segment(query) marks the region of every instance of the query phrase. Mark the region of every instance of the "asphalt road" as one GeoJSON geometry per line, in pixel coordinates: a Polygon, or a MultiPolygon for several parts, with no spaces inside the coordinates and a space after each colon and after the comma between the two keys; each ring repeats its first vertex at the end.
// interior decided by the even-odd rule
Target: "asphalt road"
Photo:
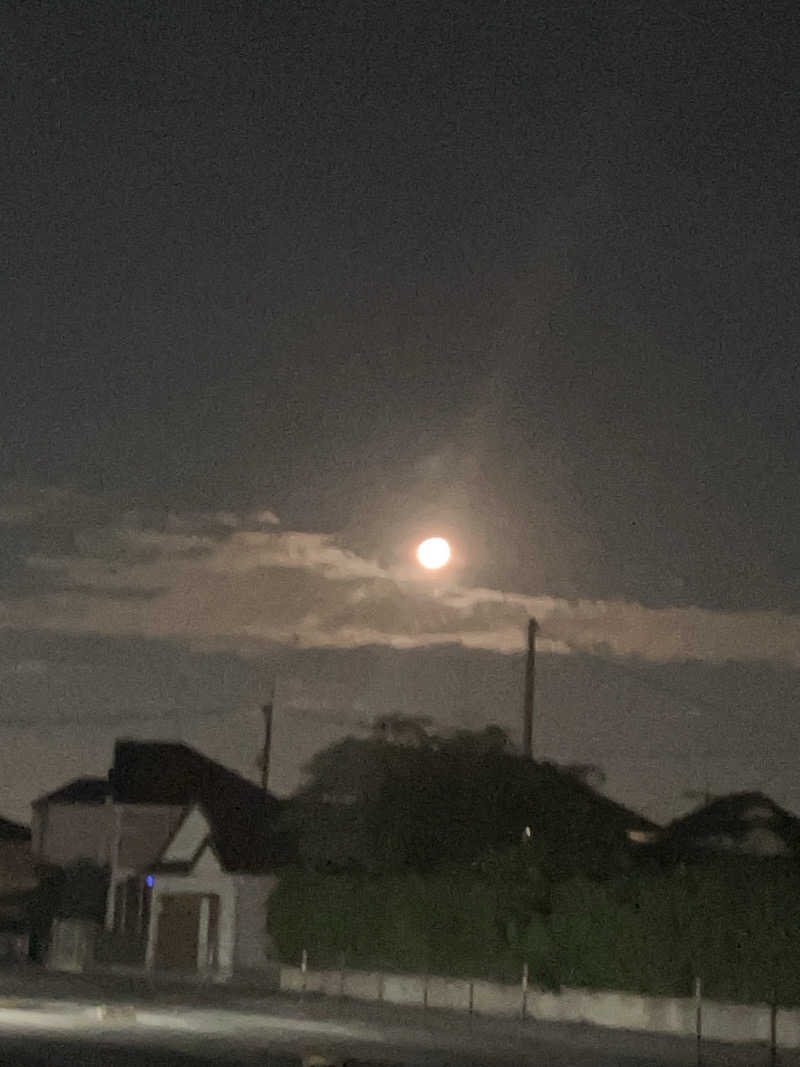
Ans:
{"type": "MultiPolygon", "coordinates": [[[[581,1025],[482,1017],[328,998],[264,994],[233,987],[173,988],[113,975],[62,975],[18,968],[0,971],[0,1063],[165,1064],[295,1064],[308,1052],[331,1052],[334,1062],[393,1067],[645,1067],[697,1067],[696,1047],[692,1039],[613,1030],[581,1025]]],[[[769,1067],[770,1051],[762,1047],[704,1045],[703,1067],[769,1067]]],[[[780,1052],[778,1067],[800,1067],[800,1052],[780,1052]]]]}
{"type": "MultiPolygon", "coordinates": [[[[173,997],[161,992],[144,997],[74,1000],[36,996],[0,996],[0,1064],[97,1065],[221,1065],[297,1067],[313,1053],[321,1058],[316,1062],[357,1067],[698,1067],[695,1041],[663,1035],[628,1032],[588,1026],[489,1018],[323,999],[303,999],[274,996],[260,999],[180,994],[173,997]]],[[[704,1044],[702,1067],[768,1067],[773,1061],[767,1048],[704,1044]]],[[[800,1053],[781,1052],[776,1061],[779,1067],[800,1067],[800,1053]]]]}
{"type": "MultiPolygon", "coordinates": [[[[490,1049],[483,1046],[450,1050],[409,1046],[397,1047],[344,1044],[301,1033],[287,1043],[249,1039],[234,1040],[203,1035],[144,1035],[134,1032],[110,1035],[42,1034],[0,1034],[0,1062],[28,1067],[35,1065],[82,1065],[86,1067],[146,1065],[150,1067],[207,1067],[211,1064],[271,1067],[300,1067],[313,1052],[320,1056],[319,1063],[327,1062],[348,1067],[677,1067],[695,1067],[695,1049],[600,1048],[590,1042],[531,1042],[527,1049],[490,1049]]],[[[707,1048],[703,1067],[722,1067],[747,1063],[749,1067],[765,1066],[771,1062],[767,1049],[741,1057],[736,1049],[707,1048]]],[[[779,1064],[796,1062],[779,1058],[779,1064]]]]}

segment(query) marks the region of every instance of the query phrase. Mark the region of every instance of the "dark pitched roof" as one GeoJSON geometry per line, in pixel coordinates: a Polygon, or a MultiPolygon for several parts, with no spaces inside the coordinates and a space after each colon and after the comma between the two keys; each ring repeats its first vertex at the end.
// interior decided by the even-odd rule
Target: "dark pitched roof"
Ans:
{"type": "Polygon", "coordinates": [[[20,824],[15,823],[0,817],[0,841],[29,841],[31,837],[31,832],[29,828],[20,824]]]}
{"type": "Polygon", "coordinates": [[[46,803],[103,804],[108,797],[121,804],[158,804],[182,807],[200,806],[210,825],[213,845],[225,869],[231,872],[259,873],[273,868],[288,857],[286,837],[275,830],[273,825],[282,807],[276,798],[248,780],[182,743],[119,740],[115,745],[114,762],[107,779],[79,778],[35,801],[35,805],[46,803]]]}
{"type": "Polygon", "coordinates": [[[587,818],[606,829],[627,838],[629,830],[652,832],[659,830],[658,826],[647,818],[600,792],[573,774],[556,764],[545,761],[533,764],[534,793],[544,808],[552,808],[561,820],[567,813],[576,818],[587,818]]]}
{"type": "Polygon", "coordinates": [[[276,798],[253,783],[182,743],[124,741],[116,743],[114,763],[109,775],[115,801],[122,803],[155,803],[185,806],[199,805],[209,822],[212,842],[223,866],[228,872],[255,873],[271,869],[282,860],[284,846],[273,825],[282,807],[276,798]]]}
{"type": "Polygon", "coordinates": [[[34,806],[45,802],[61,804],[77,803],[84,804],[102,804],[110,794],[111,788],[107,778],[77,778],[55,791],[41,796],[34,802],[34,806]]]}
{"type": "Polygon", "coordinates": [[[176,874],[191,874],[200,858],[207,848],[211,848],[223,868],[233,873],[261,873],[265,870],[270,869],[271,864],[263,865],[256,865],[253,870],[242,870],[239,866],[231,871],[225,864],[211,836],[204,838],[191,857],[184,860],[167,860],[163,858],[164,854],[168,851],[171,844],[183,824],[182,822],[162,852],[162,856],[150,869],[155,873],[176,874]]]}
{"type": "Polygon", "coordinates": [[[664,832],[663,846],[673,852],[689,851],[719,847],[726,840],[737,846],[745,847],[747,838],[757,829],[768,829],[785,845],[788,851],[797,854],[800,850],[800,820],[763,793],[755,791],[730,794],[717,798],[669,824],[664,832]]]}

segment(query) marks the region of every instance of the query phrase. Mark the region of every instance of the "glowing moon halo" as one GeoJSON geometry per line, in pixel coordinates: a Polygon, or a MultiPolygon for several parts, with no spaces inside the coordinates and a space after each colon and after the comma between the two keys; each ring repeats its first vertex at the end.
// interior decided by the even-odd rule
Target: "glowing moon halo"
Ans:
{"type": "Polygon", "coordinates": [[[439,569],[449,562],[451,555],[450,544],[442,537],[432,537],[423,541],[417,548],[417,558],[420,564],[427,569],[439,569]]]}

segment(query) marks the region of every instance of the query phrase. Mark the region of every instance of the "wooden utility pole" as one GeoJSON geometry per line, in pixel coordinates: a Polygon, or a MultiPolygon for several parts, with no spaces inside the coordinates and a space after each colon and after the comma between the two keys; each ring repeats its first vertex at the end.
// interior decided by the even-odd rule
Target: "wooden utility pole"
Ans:
{"type": "Polygon", "coordinates": [[[274,695],[273,693],[273,702],[268,704],[263,705],[262,710],[264,717],[264,740],[262,756],[262,786],[265,793],[268,791],[269,767],[270,763],[271,747],[272,722],[273,718],[274,695]]]}
{"type": "Polygon", "coordinates": [[[532,759],[533,723],[535,684],[535,645],[538,626],[535,618],[531,617],[528,623],[528,643],[526,659],[523,716],[523,755],[532,759]]]}

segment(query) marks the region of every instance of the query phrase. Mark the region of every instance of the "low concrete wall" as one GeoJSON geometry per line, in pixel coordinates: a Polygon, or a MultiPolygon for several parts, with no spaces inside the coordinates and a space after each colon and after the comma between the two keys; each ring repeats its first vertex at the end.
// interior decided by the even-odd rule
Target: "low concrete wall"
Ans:
{"type": "Polygon", "coordinates": [[[473,1011],[477,1015],[523,1017],[523,994],[521,985],[509,986],[497,984],[482,980],[477,980],[473,983],[473,1011]]]}
{"type": "Polygon", "coordinates": [[[304,979],[304,975],[301,968],[283,964],[280,966],[279,987],[282,992],[298,993],[304,991],[305,987],[304,979]]]}
{"type": "Polygon", "coordinates": [[[100,924],[89,920],[75,919],[57,919],[52,922],[51,936],[46,965],[49,970],[79,973],[90,967],[94,959],[95,948],[101,929],[100,924]]]}
{"type": "Polygon", "coordinates": [[[472,983],[466,980],[449,979],[433,976],[428,979],[427,998],[427,1006],[431,1008],[467,1012],[472,1011],[472,983]]]}
{"type": "Polygon", "coordinates": [[[800,1048],[800,1010],[783,1009],[776,1013],[776,1034],[778,1047],[789,1048],[800,1048]]]}
{"type": "Polygon", "coordinates": [[[383,999],[382,987],[383,983],[383,977],[380,973],[345,971],[343,975],[343,995],[360,1000],[375,1001],[383,999]]]}
{"type": "MultiPolygon", "coordinates": [[[[304,992],[475,1014],[484,1016],[588,1024],[618,1029],[692,1037],[696,1036],[696,1004],[692,998],[645,997],[627,993],[584,990],[565,987],[556,993],[531,987],[524,991],[522,984],[511,986],[485,981],[380,972],[306,970],[283,964],[280,968],[280,990],[287,992],[304,992]]],[[[702,1038],[729,1043],[770,1043],[772,1027],[771,1011],[768,1005],[742,1005],[704,1000],[702,1004],[702,1038]]],[[[779,1009],[776,1014],[776,1046],[780,1048],[800,1048],[800,1010],[779,1009]]]]}
{"type": "Polygon", "coordinates": [[[730,1042],[768,1042],[770,1038],[770,1008],[766,1005],[742,1005],[731,1003],[709,1001],[702,1004],[702,1032],[704,1037],[709,1039],[730,1042]]]}
{"type": "Polygon", "coordinates": [[[382,999],[387,1002],[400,1005],[415,1006],[424,1006],[426,994],[426,980],[424,976],[391,974],[387,973],[383,978],[383,990],[382,999]]]}

